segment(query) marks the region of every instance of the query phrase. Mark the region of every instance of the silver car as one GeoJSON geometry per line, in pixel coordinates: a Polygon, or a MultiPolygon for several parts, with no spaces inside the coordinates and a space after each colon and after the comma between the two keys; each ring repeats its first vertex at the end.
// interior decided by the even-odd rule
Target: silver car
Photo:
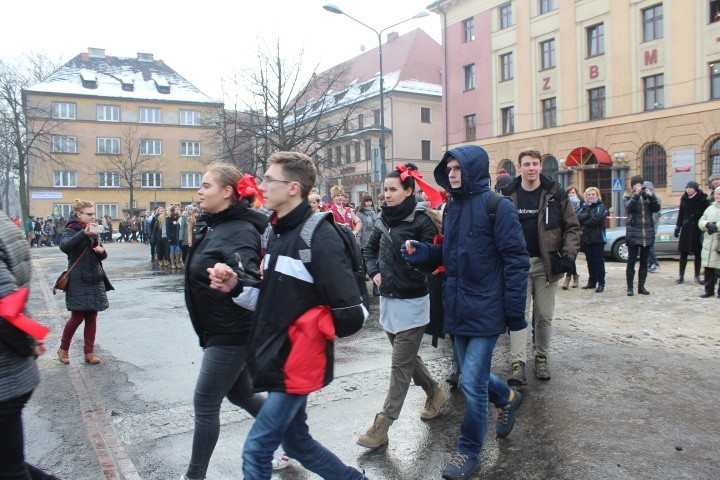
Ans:
{"type": "MultiPolygon", "coordinates": [[[[655,238],[655,252],[657,256],[671,256],[678,255],[678,239],[674,237],[674,232],[677,220],[679,210],[678,206],[661,210],[657,232],[655,238]]],[[[617,227],[606,229],[607,242],[604,250],[605,256],[608,256],[617,261],[627,262],[628,256],[628,249],[625,241],[626,231],[626,227],[617,227]]]]}

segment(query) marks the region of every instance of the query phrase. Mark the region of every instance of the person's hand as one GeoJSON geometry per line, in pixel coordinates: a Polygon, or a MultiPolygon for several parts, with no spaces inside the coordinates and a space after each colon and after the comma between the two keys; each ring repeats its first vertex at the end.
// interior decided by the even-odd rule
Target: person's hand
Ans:
{"type": "Polygon", "coordinates": [[[645,192],[647,196],[654,196],[654,194],[653,190],[647,189],[645,189],[644,192],[645,192]]]}
{"type": "Polygon", "coordinates": [[[221,263],[216,263],[215,266],[207,269],[210,281],[210,287],[224,293],[229,293],[238,285],[239,281],[237,274],[228,265],[221,263]]]}
{"type": "Polygon", "coordinates": [[[38,357],[46,353],[47,351],[46,347],[45,342],[44,340],[36,340],[36,344],[34,348],[34,353],[36,357],[38,357]]]}
{"type": "Polygon", "coordinates": [[[518,331],[528,327],[528,324],[524,317],[506,317],[506,322],[510,331],[518,331]]]}
{"type": "Polygon", "coordinates": [[[430,260],[430,249],[428,245],[414,240],[407,240],[401,247],[401,254],[404,260],[409,263],[416,264],[428,263],[430,260]]]}
{"type": "Polygon", "coordinates": [[[674,237],[677,238],[679,237],[681,231],[681,227],[677,225],[674,231],[674,237]]]}
{"type": "Polygon", "coordinates": [[[373,283],[379,287],[381,287],[382,280],[381,278],[381,274],[379,273],[373,277],[373,283]]]}
{"type": "Polygon", "coordinates": [[[88,236],[93,236],[97,237],[99,233],[91,231],[91,226],[94,227],[96,227],[96,223],[87,223],[85,229],[84,228],[84,233],[88,236]]]}
{"type": "Polygon", "coordinates": [[[98,254],[102,254],[105,253],[105,249],[101,246],[97,246],[93,248],[93,251],[98,254]]]}
{"type": "Polygon", "coordinates": [[[717,222],[707,222],[706,225],[706,230],[710,233],[712,234],[717,232],[718,230],[716,223],[717,222]]]}
{"type": "Polygon", "coordinates": [[[635,191],[635,192],[639,194],[643,189],[643,185],[639,183],[638,183],[634,185],[633,188],[635,191]]]}

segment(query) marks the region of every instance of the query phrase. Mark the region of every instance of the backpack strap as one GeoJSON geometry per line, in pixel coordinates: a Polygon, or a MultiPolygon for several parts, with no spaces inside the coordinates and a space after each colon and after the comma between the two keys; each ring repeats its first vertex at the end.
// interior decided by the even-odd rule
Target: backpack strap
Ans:
{"type": "Polygon", "coordinates": [[[504,197],[496,192],[492,192],[490,197],[487,203],[487,214],[491,225],[494,229],[494,225],[497,213],[498,206],[504,197]]]}
{"type": "Polygon", "coordinates": [[[298,250],[300,260],[304,263],[309,263],[312,261],[311,244],[313,235],[322,221],[327,219],[333,221],[331,212],[316,212],[307,219],[303,225],[300,232],[300,236],[307,248],[298,250]]]}

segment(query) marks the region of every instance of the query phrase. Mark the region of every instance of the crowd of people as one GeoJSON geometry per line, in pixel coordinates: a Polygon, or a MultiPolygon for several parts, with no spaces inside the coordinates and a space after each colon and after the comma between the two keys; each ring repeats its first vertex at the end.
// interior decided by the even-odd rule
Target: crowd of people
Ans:
{"type": "MultiPolygon", "coordinates": [[[[355,443],[374,450],[390,442],[390,428],[400,415],[411,381],[423,388],[427,397],[419,419],[429,422],[441,415],[449,396],[441,382],[430,373],[418,352],[425,334],[450,335],[454,358],[447,382],[462,389],[466,402],[456,450],[440,475],[447,480],[467,479],[477,471],[488,427],[487,404],[496,407],[495,434],[501,439],[511,434],[527,384],[526,363],[532,359],[535,379],[549,382],[553,318],[557,288],[579,288],[577,253],[585,253],[588,280],[580,289],[603,293],[606,285],[604,255],[607,209],[597,188],[565,188],[542,173],[542,154],[532,149],[518,154],[516,178],[500,171],[492,189],[488,153],[479,146],[463,146],[448,151],[433,172],[439,191],[426,183],[414,164],[400,164],[386,176],[380,199],[365,193],[356,209],[340,186],[331,188],[332,203],[324,204],[315,186],[316,172],[311,158],[296,152],[278,152],[268,158],[268,168],[260,182],[226,163],[209,166],[201,181],[198,205],[161,207],[117,222],[121,239],[149,243],[151,260],[159,266],[183,271],[186,307],[203,354],[193,398],[195,424],[190,459],[182,480],[204,479],[220,432],[220,405],[225,398],[255,417],[242,451],[244,479],[266,479],[293,459],[325,479],[368,479],[361,467],[349,466],[311,436],[307,423],[307,395],[332,382],[334,339],[358,332],[368,316],[344,234],[357,241],[365,273],[379,299],[379,321],[391,345],[387,395],[367,430],[355,443]],[[492,353],[500,335],[510,335],[509,373],[506,379],[492,372],[492,353]]],[[[31,246],[57,245],[69,260],[65,301],[70,317],[63,329],[58,358],[63,365],[71,363],[70,346],[76,330],[84,323],[83,360],[90,365],[102,363],[94,348],[98,314],[109,307],[107,291],[114,289],[102,266],[108,254],[102,242],[113,222],[97,218],[93,202],[77,199],[70,217],[36,219],[0,218],[0,438],[6,446],[0,458],[0,478],[56,478],[24,462],[21,413],[39,379],[34,359],[45,351],[44,335],[16,320],[24,309],[29,278],[31,246]]],[[[679,239],[679,283],[683,283],[689,254],[694,254],[694,280],[706,287],[702,297],[714,297],[719,265],[720,175],[710,177],[711,199],[690,181],[681,199],[675,234],[679,239]]],[[[660,203],[651,183],[635,175],[625,196],[629,258],[626,269],[627,296],[648,295],[647,278],[656,266],[653,249],[660,203]]]]}

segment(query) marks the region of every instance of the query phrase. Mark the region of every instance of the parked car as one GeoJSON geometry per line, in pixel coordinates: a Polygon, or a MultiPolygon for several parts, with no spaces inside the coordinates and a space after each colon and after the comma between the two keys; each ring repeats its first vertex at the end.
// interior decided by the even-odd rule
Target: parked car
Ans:
{"type": "MultiPolygon", "coordinates": [[[[679,210],[679,206],[662,210],[659,219],[659,226],[655,238],[655,252],[657,256],[667,256],[678,255],[678,239],[673,236],[679,210]]],[[[617,227],[606,229],[607,242],[604,250],[605,256],[608,256],[617,261],[623,262],[627,262],[628,256],[628,249],[625,241],[626,231],[626,227],[617,227]]]]}

